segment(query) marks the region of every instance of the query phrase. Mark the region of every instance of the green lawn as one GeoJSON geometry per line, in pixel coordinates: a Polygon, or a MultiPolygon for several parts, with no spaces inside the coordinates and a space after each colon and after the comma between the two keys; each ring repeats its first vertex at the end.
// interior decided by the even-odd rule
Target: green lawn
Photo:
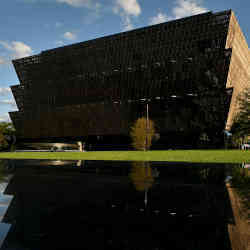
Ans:
{"type": "Polygon", "coordinates": [[[103,151],[81,152],[4,152],[0,153],[0,159],[47,159],[70,160],[110,160],[123,161],[121,160],[130,161],[162,161],[185,162],[196,162],[219,163],[235,163],[250,162],[250,151],[232,150],[168,150],[166,151],[146,151],[148,152],[140,151],[103,151]]]}

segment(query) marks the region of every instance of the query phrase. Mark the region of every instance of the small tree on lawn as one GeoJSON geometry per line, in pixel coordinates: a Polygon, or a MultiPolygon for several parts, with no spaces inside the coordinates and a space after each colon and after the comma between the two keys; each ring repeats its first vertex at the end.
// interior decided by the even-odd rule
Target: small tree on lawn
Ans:
{"type": "Polygon", "coordinates": [[[132,146],[137,150],[148,150],[151,146],[152,142],[152,138],[153,138],[155,134],[155,130],[154,123],[152,120],[148,120],[144,117],[137,119],[134,125],[131,129],[130,134],[132,141],[132,146]]]}

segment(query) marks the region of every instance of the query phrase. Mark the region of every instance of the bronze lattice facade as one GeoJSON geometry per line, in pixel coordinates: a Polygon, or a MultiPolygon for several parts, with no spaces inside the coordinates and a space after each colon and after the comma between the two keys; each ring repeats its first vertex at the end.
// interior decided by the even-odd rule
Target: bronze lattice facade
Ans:
{"type": "Polygon", "coordinates": [[[218,144],[225,128],[230,128],[234,115],[237,111],[236,96],[249,84],[250,52],[233,12],[231,10],[217,13],[211,12],[117,34],[50,50],[44,51],[37,55],[20,59],[14,60],[13,63],[20,81],[20,85],[11,86],[19,111],[9,113],[18,134],[19,139],[39,140],[52,138],[79,139],[89,136],[128,136],[131,125],[139,116],[145,116],[146,107],[144,99],[149,102],[149,116],[155,123],[161,138],[165,137],[169,146],[180,138],[195,146],[203,135],[212,143],[218,144]]]}

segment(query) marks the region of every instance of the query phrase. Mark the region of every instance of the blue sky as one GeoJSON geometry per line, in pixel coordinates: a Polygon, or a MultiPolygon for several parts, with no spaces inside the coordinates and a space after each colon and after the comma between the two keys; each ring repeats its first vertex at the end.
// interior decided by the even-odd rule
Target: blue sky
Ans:
{"type": "Polygon", "coordinates": [[[244,0],[239,1],[233,0],[137,0],[8,0],[2,0],[0,10],[0,21],[1,25],[0,32],[0,121],[9,120],[7,112],[17,110],[15,103],[9,88],[10,85],[20,84],[11,62],[12,59],[37,54],[44,50],[108,35],[149,25],[209,11],[222,11],[228,9],[233,9],[249,44],[250,44],[250,18],[248,17],[250,8],[250,0],[244,0]]]}

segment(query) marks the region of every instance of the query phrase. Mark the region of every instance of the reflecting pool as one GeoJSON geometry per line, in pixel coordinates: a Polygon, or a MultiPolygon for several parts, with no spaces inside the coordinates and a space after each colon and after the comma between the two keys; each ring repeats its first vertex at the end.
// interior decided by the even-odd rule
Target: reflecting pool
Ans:
{"type": "Polygon", "coordinates": [[[1,183],[0,208],[1,224],[6,226],[5,232],[0,226],[0,231],[6,234],[2,238],[1,249],[139,249],[148,249],[157,250],[170,249],[201,250],[212,249],[231,249],[227,226],[234,222],[225,182],[235,166],[222,164],[171,163],[163,162],[123,162],[101,161],[81,161],[11,160],[1,161],[0,178],[1,183]],[[2,213],[2,203],[6,209],[2,213]]]}

